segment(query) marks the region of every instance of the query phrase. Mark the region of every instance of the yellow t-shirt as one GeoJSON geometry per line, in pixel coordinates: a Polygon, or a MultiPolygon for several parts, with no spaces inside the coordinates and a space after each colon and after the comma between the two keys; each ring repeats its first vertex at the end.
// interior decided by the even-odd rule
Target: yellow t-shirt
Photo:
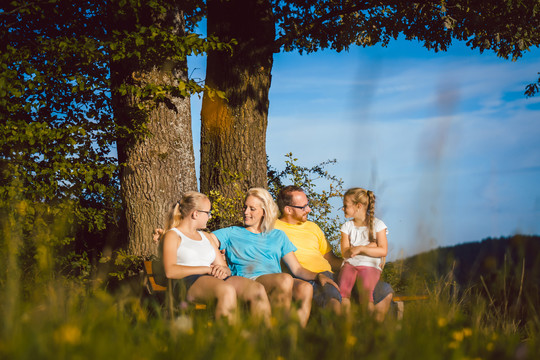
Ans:
{"type": "Polygon", "coordinates": [[[295,254],[300,264],[305,268],[313,272],[332,271],[330,264],[323,256],[331,251],[331,247],[326,239],[324,234],[318,225],[310,221],[300,224],[289,224],[278,219],[275,224],[275,228],[284,231],[291,242],[296,246],[297,250],[295,254]]]}

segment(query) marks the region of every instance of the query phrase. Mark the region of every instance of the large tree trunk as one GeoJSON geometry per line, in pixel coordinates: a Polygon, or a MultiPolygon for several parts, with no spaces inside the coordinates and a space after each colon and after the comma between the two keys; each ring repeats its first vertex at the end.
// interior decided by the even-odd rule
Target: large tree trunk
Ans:
{"type": "MultiPolygon", "coordinates": [[[[113,91],[113,103],[116,122],[127,129],[118,141],[118,156],[121,168],[120,177],[121,189],[128,239],[128,250],[129,254],[145,256],[156,253],[157,248],[152,239],[152,233],[155,228],[164,226],[164,219],[172,204],[178,200],[183,192],[197,189],[191,125],[190,98],[168,96],[164,101],[156,103],[151,100],[143,101],[132,92],[122,96],[113,91]],[[135,130],[135,136],[130,132],[142,124],[146,124],[147,130],[142,135],[135,130]],[[139,111],[138,104],[150,107],[150,111],[139,111]]],[[[138,68],[139,62],[124,61],[113,62],[111,74],[114,90],[122,84],[136,85],[142,88],[147,84],[162,85],[177,85],[179,79],[186,79],[187,62],[169,62],[138,68]]],[[[157,19],[163,21],[177,21],[181,16],[181,12],[167,19],[157,19]]],[[[178,31],[182,31],[180,23],[178,31]]]]}
{"type": "Polygon", "coordinates": [[[221,51],[209,51],[207,58],[207,68],[206,83],[210,88],[224,92],[226,99],[211,97],[205,92],[202,104],[200,188],[202,192],[207,193],[211,190],[218,190],[224,197],[235,197],[238,193],[255,186],[266,187],[266,135],[269,100],[268,96],[271,80],[271,70],[273,62],[273,44],[275,37],[274,19],[270,3],[266,0],[253,0],[249,1],[235,0],[209,0],[207,4],[208,12],[208,34],[217,36],[221,41],[237,40],[239,44],[234,47],[233,54],[221,51]],[[237,174],[241,177],[233,180],[232,174],[237,174]]]}

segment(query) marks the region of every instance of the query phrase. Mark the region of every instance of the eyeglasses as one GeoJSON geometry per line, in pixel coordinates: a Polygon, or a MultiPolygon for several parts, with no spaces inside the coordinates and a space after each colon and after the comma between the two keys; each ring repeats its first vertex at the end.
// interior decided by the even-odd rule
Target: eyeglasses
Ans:
{"type": "Polygon", "coordinates": [[[306,208],[309,207],[309,203],[305,204],[307,205],[302,206],[290,205],[286,205],[294,208],[301,209],[303,211],[305,211],[306,208]]]}
{"type": "Polygon", "coordinates": [[[196,210],[196,211],[205,213],[209,216],[207,217],[211,217],[212,210],[207,211],[201,210],[196,210]]]}

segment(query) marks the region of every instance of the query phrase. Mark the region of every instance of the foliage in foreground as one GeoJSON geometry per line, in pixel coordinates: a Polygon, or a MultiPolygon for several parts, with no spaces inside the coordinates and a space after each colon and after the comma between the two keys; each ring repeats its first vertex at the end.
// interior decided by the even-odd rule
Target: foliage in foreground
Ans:
{"type": "MultiPolygon", "coordinates": [[[[454,282],[447,277],[417,284],[416,291],[430,294],[430,299],[406,303],[404,319],[400,322],[390,315],[383,324],[377,324],[359,308],[353,307],[350,317],[342,318],[320,310],[314,312],[306,329],[302,329],[295,320],[275,315],[269,329],[243,315],[237,325],[232,326],[213,319],[211,311],[184,311],[171,318],[152,299],[142,298],[142,287],[137,277],[112,291],[107,284],[107,276],[112,270],[97,266],[91,277],[84,276],[67,278],[61,275],[52,259],[60,255],[64,221],[60,213],[45,217],[30,211],[30,203],[13,202],[15,212],[0,212],[0,262],[7,270],[0,274],[0,359],[114,358],[155,359],[172,358],[193,359],[292,359],[327,358],[398,359],[402,358],[495,359],[507,358],[534,359],[540,348],[539,340],[540,316],[536,308],[537,298],[524,291],[522,306],[527,308],[527,319],[516,318],[512,309],[491,300],[485,293],[466,290],[458,293],[454,289],[454,282]],[[33,250],[25,255],[36,262],[30,273],[22,256],[24,227],[20,226],[17,216],[34,216],[41,225],[33,229],[33,250]]],[[[499,277],[493,278],[493,288],[515,289],[519,277],[505,277],[501,270],[499,277]]]]}
{"type": "Polygon", "coordinates": [[[304,359],[317,358],[408,359],[412,358],[429,359],[437,358],[458,359],[497,359],[508,358],[533,359],[540,348],[538,336],[539,326],[538,311],[521,330],[508,324],[495,324],[487,315],[491,311],[483,299],[454,298],[449,296],[442,280],[437,296],[428,300],[406,303],[404,319],[400,322],[390,315],[381,325],[376,323],[357,307],[353,307],[351,315],[345,319],[323,311],[316,311],[305,329],[300,328],[295,320],[277,316],[272,319],[272,327],[268,328],[251,320],[244,315],[238,325],[229,325],[213,319],[210,311],[191,311],[170,319],[151,301],[140,301],[140,297],[123,292],[115,294],[70,282],[58,280],[47,282],[36,287],[30,297],[24,299],[2,287],[0,311],[3,320],[0,336],[0,357],[4,359],[34,359],[113,358],[158,359],[171,358],[194,359],[304,359]]]}
{"type": "MultiPolygon", "coordinates": [[[[407,293],[429,293],[429,299],[406,303],[404,319],[399,322],[392,314],[381,324],[377,324],[360,308],[354,306],[350,316],[343,318],[321,310],[315,310],[306,329],[302,329],[295,320],[277,315],[272,318],[272,327],[268,328],[242,314],[239,324],[230,325],[214,320],[211,311],[182,311],[171,318],[154,300],[143,297],[140,278],[122,279],[126,273],[117,270],[124,266],[131,268],[133,259],[120,252],[102,264],[92,267],[84,256],[70,257],[74,253],[65,251],[71,224],[68,220],[71,209],[68,202],[63,208],[54,208],[20,199],[0,203],[0,262],[6,270],[0,274],[0,359],[44,358],[65,359],[82,358],[155,359],[172,358],[193,359],[296,359],[323,358],[402,359],[418,358],[479,359],[533,359],[540,350],[539,336],[540,322],[537,288],[525,286],[521,295],[523,311],[517,311],[506,299],[511,298],[513,289],[522,289],[524,271],[515,273],[500,269],[485,287],[476,283],[455,292],[455,279],[450,276],[433,276],[433,267],[426,261],[427,276],[407,285],[407,293]],[[111,287],[111,274],[124,281],[111,287]]],[[[297,166],[290,154],[289,172],[300,175],[300,179],[316,179],[310,169],[297,166]]],[[[394,285],[407,278],[407,273],[421,274],[416,267],[400,271],[384,270],[395,278],[390,282],[394,285]]],[[[537,274],[540,264],[527,261],[533,267],[524,274],[537,274]]],[[[514,251],[504,259],[513,260],[514,251]]],[[[509,262],[510,269],[520,268],[509,262]]]]}

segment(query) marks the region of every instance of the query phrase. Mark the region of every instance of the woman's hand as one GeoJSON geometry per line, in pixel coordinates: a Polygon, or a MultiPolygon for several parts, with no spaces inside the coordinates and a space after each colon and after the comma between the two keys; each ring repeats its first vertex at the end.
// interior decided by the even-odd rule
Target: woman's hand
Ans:
{"type": "Polygon", "coordinates": [[[163,235],[164,231],[164,230],[160,228],[155,228],[153,232],[153,239],[154,243],[158,244],[160,240],[160,237],[163,235]]]}
{"type": "Polygon", "coordinates": [[[211,270],[210,274],[215,277],[222,280],[226,278],[231,275],[231,271],[230,270],[227,266],[217,265],[212,265],[210,266],[211,270]]]}

